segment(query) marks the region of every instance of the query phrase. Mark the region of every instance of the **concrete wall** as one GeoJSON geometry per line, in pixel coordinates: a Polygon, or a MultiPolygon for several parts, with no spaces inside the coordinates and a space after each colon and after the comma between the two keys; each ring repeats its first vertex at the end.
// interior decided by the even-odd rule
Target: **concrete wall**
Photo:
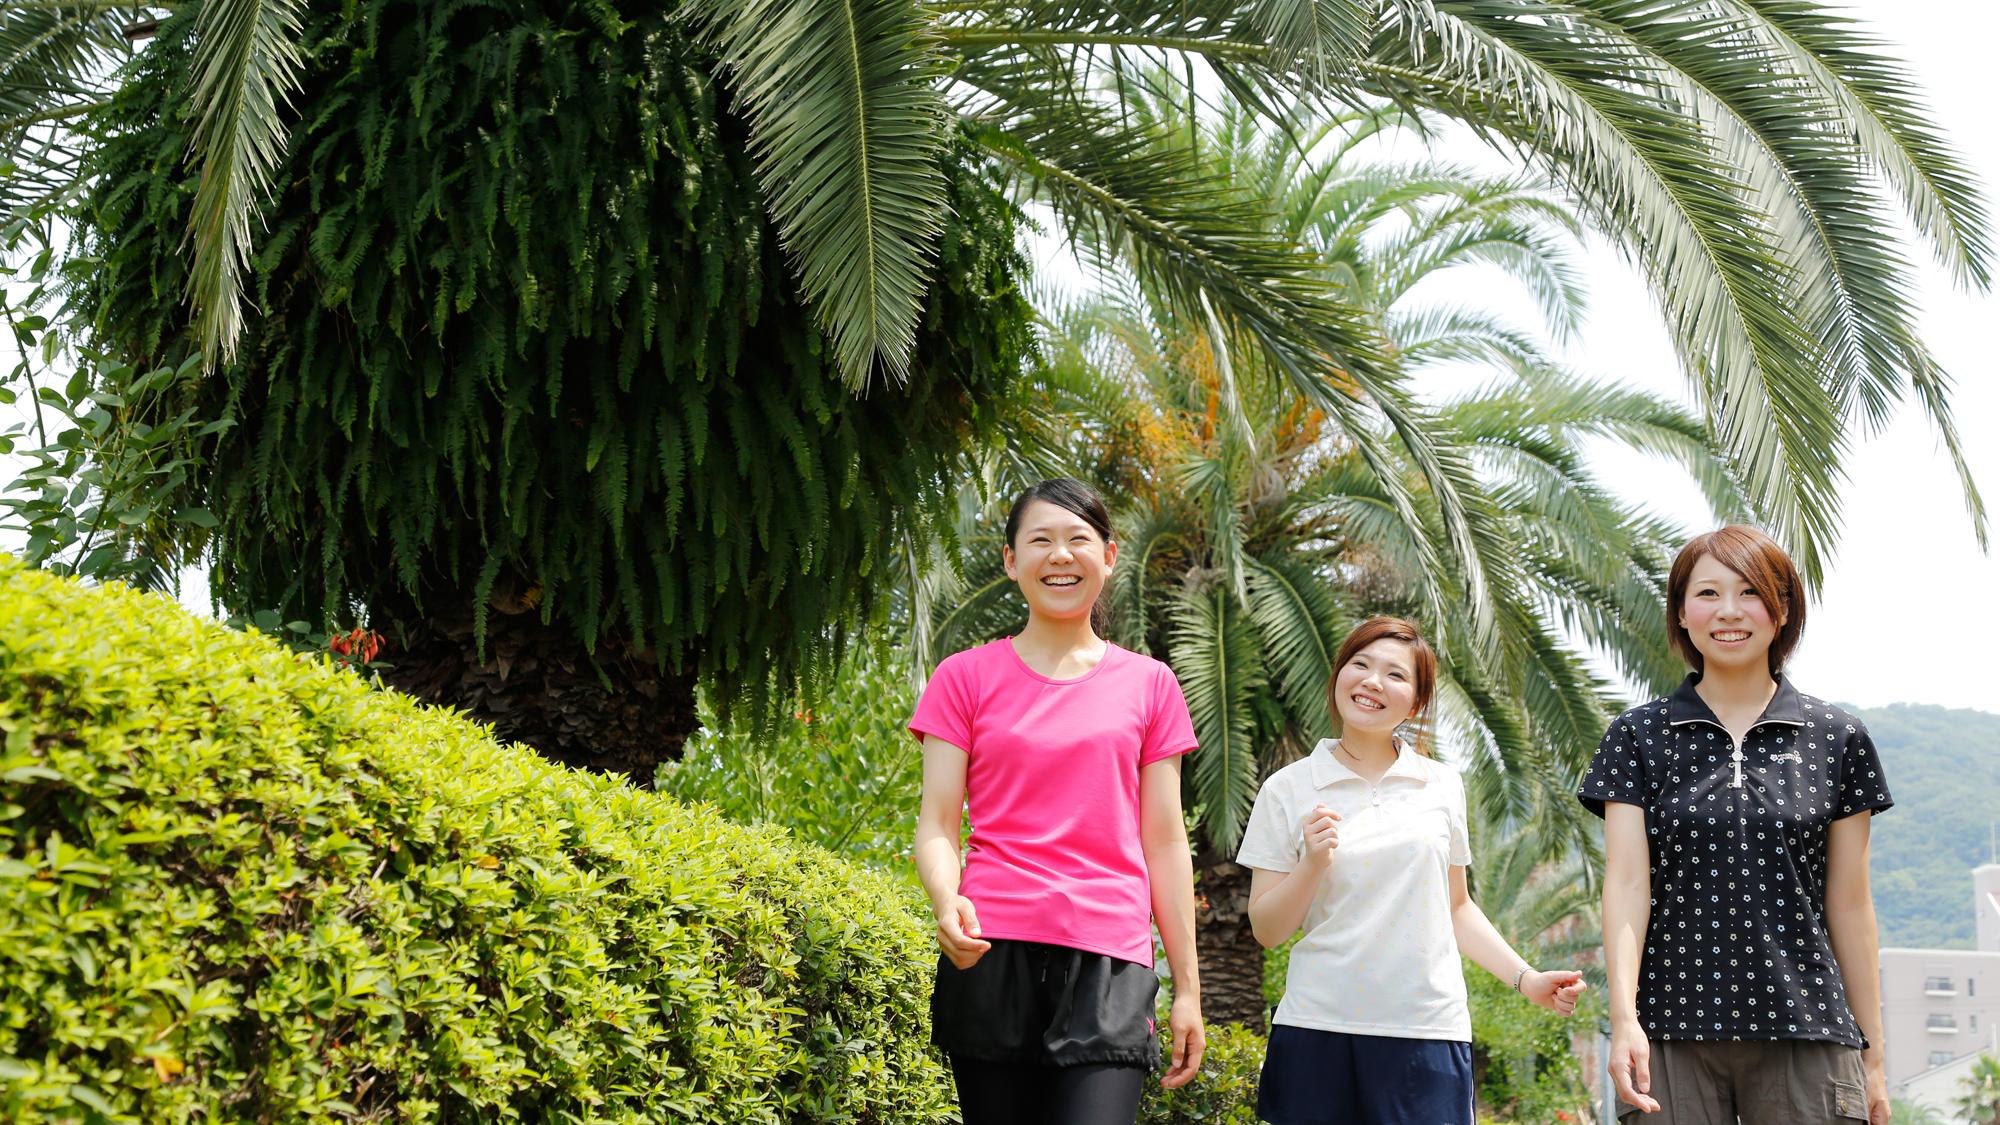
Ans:
{"type": "Polygon", "coordinates": [[[1936,950],[1885,948],[1880,956],[1887,1077],[1892,1086],[1933,1068],[1944,1061],[1991,1048],[2000,1040],[2000,951],[1936,950]]]}

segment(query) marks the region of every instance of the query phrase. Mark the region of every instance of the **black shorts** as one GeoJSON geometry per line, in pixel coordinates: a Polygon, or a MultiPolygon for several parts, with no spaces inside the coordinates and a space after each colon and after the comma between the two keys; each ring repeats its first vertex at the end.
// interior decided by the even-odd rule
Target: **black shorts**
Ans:
{"type": "Polygon", "coordinates": [[[993,938],[991,947],[972,968],[961,971],[940,955],[932,1000],[933,1043],[956,1059],[1063,1066],[1103,1063],[1157,1067],[1161,1052],[1155,1038],[1154,1011],[1158,982],[1152,967],[1071,948],[1035,942],[993,938]]]}

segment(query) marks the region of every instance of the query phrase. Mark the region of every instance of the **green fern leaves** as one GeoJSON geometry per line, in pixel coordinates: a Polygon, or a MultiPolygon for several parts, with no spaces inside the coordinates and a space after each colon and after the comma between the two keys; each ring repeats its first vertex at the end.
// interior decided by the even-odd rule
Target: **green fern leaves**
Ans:
{"type": "MultiPolygon", "coordinates": [[[[947,198],[904,385],[860,395],[841,384],[830,342],[791,276],[768,216],[745,125],[711,75],[714,63],[663,16],[529,0],[483,7],[375,2],[311,10],[300,112],[251,277],[256,299],[241,360],[198,384],[197,406],[242,422],[216,439],[195,490],[222,519],[213,576],[225,602],[337,621],[367,611],[378,628],[437,612],[484,612],[495,584],[539,591],[536,610],[592,643],[618,643],[714,681],[725,704],[815,684],[839,651],[842,629],[877,606],[870,576],[944,525],[965,449],[987,428],[1029,345],[1012,211],[964,146],[937,150],[930,170],[947,198]]],[[[168,24],[108,118],[104,174],[83,230],[107,262],[84,292],[116,348],[133,355],[179,354],[197,346],[198,329],[178,300],[186,270],[179,243],[195,188],[180,160],[187,144],[168,100],[195,65],[186,18],[168,24]]]]}

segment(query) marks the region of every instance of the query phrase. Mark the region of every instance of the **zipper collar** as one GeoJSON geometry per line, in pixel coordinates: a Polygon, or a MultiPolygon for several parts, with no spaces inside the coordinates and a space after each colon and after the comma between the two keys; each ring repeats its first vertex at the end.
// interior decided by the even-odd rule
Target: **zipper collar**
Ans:
{"type": "MultiPolygon", "coordinates": [[[[1690,673],[1668,700],[1669,725],[1676,726],[1705,723],[1729,733],[1696,690],[1700,674],[1690,673]]],[[[1744,741],[1761,726],[1769,723],[1802,727],[1805,722],[1802,702],[1798,692],[1783,675],[1775,676],[1776,688],[1765,710],[1744,734],[1744,741]]],[[[1729,787],[1743,789],[1743,740],[1732,739],[1731,766],[1734,773],[1729,787]]]]}
{"type": "MultiPolygon", "coordinates": [[[[1667,699],[1668,723],[1676,726],[1699,721],[1720,727],[1724,726],[1696,690],[1700,677],[1698,673],[1690,673],[1667,699]]],[[[1780,675],[1776,678],[1776,689],[1764,711],[1750,729],[1769,723],[1804,726],[1805,718],[1801,696],[1786,676],[1780,675]]]]}

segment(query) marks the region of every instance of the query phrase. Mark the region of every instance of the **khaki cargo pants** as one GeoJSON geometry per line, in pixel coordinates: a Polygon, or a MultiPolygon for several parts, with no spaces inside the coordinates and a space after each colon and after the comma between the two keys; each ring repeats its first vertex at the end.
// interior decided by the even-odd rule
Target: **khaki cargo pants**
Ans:
{"type": "Polygon", "coordinates": [[[1732,1041],[1655,1040],[1650,1043],[1650,1094],[1662,1107],[1651,1115],[1621,1101],[1618,1110],[1620,1125],[1845,1125],[1868,1119],[1861,1051],[1831,1042],[1804,1040],[1732,1041]]]}

